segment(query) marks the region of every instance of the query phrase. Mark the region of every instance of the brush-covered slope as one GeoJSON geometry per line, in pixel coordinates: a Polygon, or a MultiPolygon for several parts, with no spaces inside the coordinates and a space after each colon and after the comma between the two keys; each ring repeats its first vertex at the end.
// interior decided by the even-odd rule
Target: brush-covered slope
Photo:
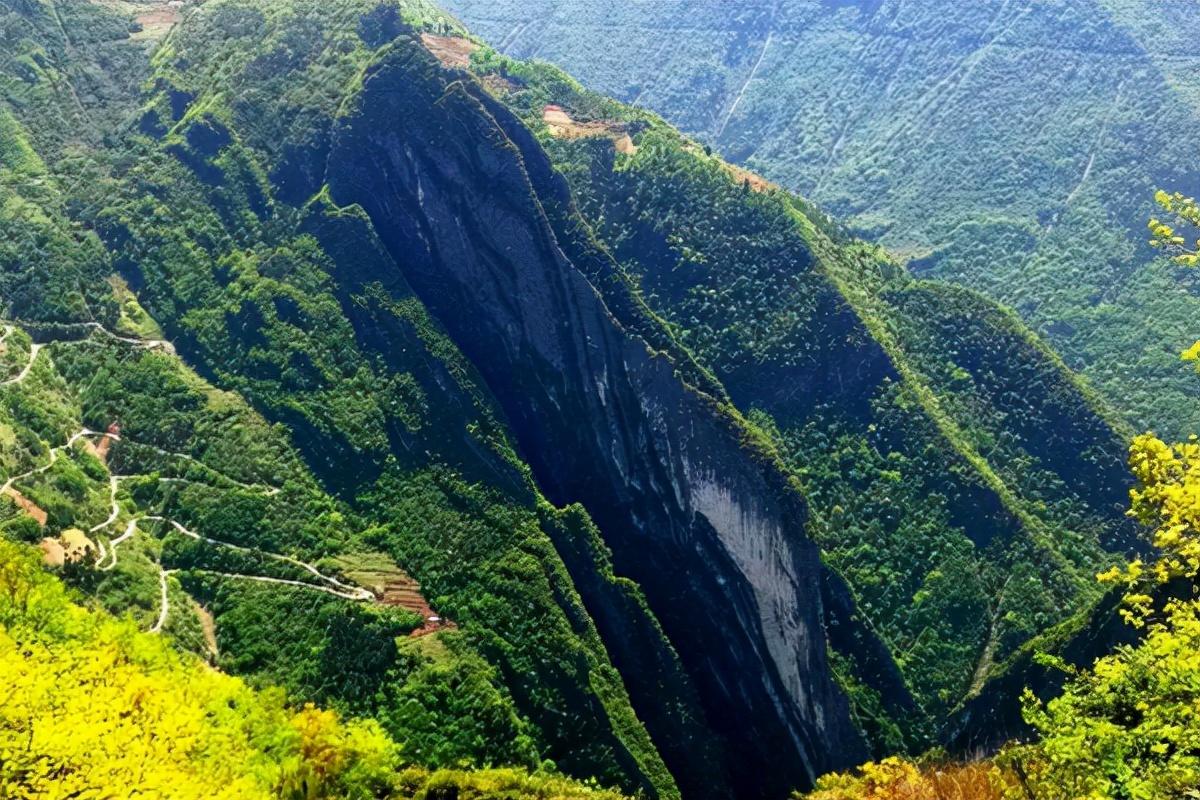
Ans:
{"type": "MultiPolygon", "coordinates": [[[[583,503],[618,556],[637,549],[643,591],[663,630],[644,624],[640,632],[620,591],[598,584],[588,600],[636,709],[680,780],[693,790],[777,794],[862,750],[826,663],[817,550],[804,536],[804,504],[768,456],[744,446],[745,427],[720,400],[688,387],[676,369],[690,369],[684,353],[660,353],[637,333],[623,329],[605,307],[583,270],[602,260],[587,242],[557,232],[542,205],[544,190],[529,173],[543,157],[538,149],[521,152],[501,123],[409,34],[393,5],[206,3],[155,56],[160,88],[138,126],[148,135],[146,159],[135,168],[171,197],[167,215],[187,214],[191,224],[146,225],[155,210],[136,199],[134,207],[104,209],[97,221],[131,267],[145,302],[184,350],[263,404],[311,451],[309,458],[343,494],[383,501],[413,480],[401,471],[430,451],[447,450],[456,444],[448,434],[489,439],[471,423],[404,426],[403,393],[388,386],[410,367],[402,327],[393,321],[408,306],[425,308],[471,366],[481,402],[503,414],[531,475],[552,503],[583,503]],[[283,229],[297,243],[285,245],[296,256],[279,262],[277,245],[257,258],[246,247],[283,229]],[[361,395],[375,398],[385,425],[351,439],[371,417],[344,406],[361,395]],[[308,277],[302,246],[332,274],[325,308],[315,276],[308,277]],[[676,678],[654,637],[667,636],[687,671],[676,678]],[[186,231],[215,230],[230,238],[172,245],[186,231]],[[379,372],[357,381],[350,342],[379,372]],[[785,768],[766,770],[776,752],[791,753],[785,768]],[[752,779],[732,769],[735,763],[759,763],[752,779]],[[321,337],[322,316],[346,332],[321,337]],[[695,695],[704,720],[692,718],[695,695]],[[633,639],[615,635],[633,624],[633,639]]],[[[648,740],[611,759],[642,774],[641,785],[660,791],[672,786],[648,740]]],[[[495,486],[512,468],[469,442],[446,454],[495,486]]],[[[582,732],[568,744],[559,733],[559,763],[579,761],[589,747],[582,732]]],[[[454,550],[427,556],[413,571],[424,582],[441,559],[462,560],[454,550]]],[[[647,317],[646,334],[666,341],[647,317]]],[[[562,519],[563,538],[581,534],[562,519]]],[[[489,568],[473,576],[476,582],[494,579],[489,568]]],[[[448,404],[430,395],[432,410],[448,404]]]]}
{"type": "Polygon", "coordinates": [[[1200,424],[1187,372],[1177,369],[1177,354],[1192,343],[1197,306],[1195,281],[1152,259],[1143,228],[1159,185],[1194,195],[1200,186],[1195,128],[1200,121],[1199,46],[1200,11],[1195,4],[1152,0],[1016,0],[1012,2],[769,0],[734,3],[706,0],[605,4],[543,0],[448,0],[447,7],[506,54],[555,62],[596,90],[656,111],[728,157],[821,204],[864,236],[884,244],[920,274],[974,287],[1015,308],[1136,425],[1184,435],[1200,424]]]}
{"type": "Polygon", "coordinates": [[[101,796],[128,790],[175,800],[249,800],[286,797],[405,798],[460,792],[479,798],[508,797],[617,798],[621,796],[546,774],[532,775],[518,770],[428,771],[414,766],[373,721],[339,720],[337,713],[313,707],[290,708],[280,690],[255,692],[241,680],[214,671],[192,656],[179,654],[163,639],[138,631],[136,623],[80,606],[78,596],[45,571],[33,553],[12,542],[0,540],[0,659],[7,697],[0,714],[0,740],[5,748],[4,793],[12,797],[101,796]]]}
{"type": "MultiPolygon", "coordinates": [[[[435,766],[556,763],[564,771],[627,789],[673,797],[676,788],[638,718],[575,587],[576,579],[619,609],[646,679],[659,685],[665,715],[685,741],[699,712],[673,651],[634,586],[615,579],[585,511],[552,509],[533,488],[477,375],[399,278],[376,268],[383,256],[360,215],[292,211],[255,218],[271,192],[244,151],[229,153],[237,178],[213,187],[190,170],[206,165],[174,142],[129,142],[114,123],[112,151],[72,126],[47,134],[46,107],[12,98],[9,130],[24,159],[5,160],[4,349],[4,525],[11,537],[44,544],[51,555],[72,542],[81,550],[69,576],[102,604],[244,676],[285,686],[294,697],[377,718],[414,763],[435,766]],[[185,367],[166,338],[206,374],[207,380],[185,367]],[[571,555],[572,574],[556,553],[554,539],[571,555]]],[[[64,46],[53,32],[85,27],[100,6],[7,5],[6,21],[62,82],[108,47],[141,47],[133,40],[64,46]]],[[[145,49],[140,58],[110,65],[134,86],[152,75],[145,49]]],[[[120,101],[129,121],[145,99],[135,94],[120,101]]],[[[358,28],[344,18],[331,28],[355,42],[358,28]]]]}
{"type": "MultiPolygon", "coordinates": [[[[827,660],[822,572],[799,491],[712,382],[631,295],[619,323],[590,282],[607,257],[551,210],[548,161],[520,123],[442,70],[408,26],[448,24],[420,4],[209,2],[192,11],[157,49],[114,147],[88,146],[90,181],[70,183],[50,142],[46,183],[68,199],[37,207],[54,229],[95,256],[39,284],[37,241],[12,255],[6,304],[13,337],[12,415],[32,407],[22,393],[43,389],[57,417],[15,424],[13,439],[28,451],[12,468],[14,535],[65,549],[81,584],[114,610],[134,609],[145,627],[213,652],[220,666],[378,720],[423,764],[533,763],[548,758],[570,774],[657,796],[778,796],[866,753],[827,660]],[[436,624],[389,605],[388,573],[396,585],[415,577],[436,624]],[[625,558],[641,553],[640,584],[613,575],[606,544],[625,558]],[[37,308],[52,289],[70,296],[61,309],[37,308]]],[[[8,10],[36,32],[55,6],[29,4],[8,10]]],[[[15,130],[40,123],[36,113],[13,102],[15,130]]],[[[62,64],[79,63],[73,46],[55,51],[62,64]]]]}

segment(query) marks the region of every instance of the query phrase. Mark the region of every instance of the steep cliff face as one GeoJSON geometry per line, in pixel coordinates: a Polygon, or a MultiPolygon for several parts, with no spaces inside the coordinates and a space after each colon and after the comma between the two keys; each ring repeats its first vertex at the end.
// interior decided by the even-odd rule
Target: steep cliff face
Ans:
{"type": "MultiPolygon", "coordinates": [[[[497,102],[521,115],[571,190],[557,205],[572,202],[644,300],[738,406],[774,436],[809,502],[810,531],[828,562],[846,578],[863,614],[889,642],[932,725],[1025,640],[1086,606],[1095,592],[1092,576],[1111,555],[1130,547],[1134,527],[1120,507],[1126,484],[1123,437],[1084,385],[1011,313],[973,292],[916,280],[879,249],[856,241],[808,204],[718,160],[646,113],[586,92],[553,68],[486,54],[472,67],[497,102]],[[546,122],[547,102],[594,127],[591,136],[567,137],[546,122]],[[623,147],[604,131],[627,131],[634,148],[623,147]]],[[[596,282],[610,299],[623,281],[596,282]]]]}
{"type": "MultiPolygon", "coordinates": [[[[198,529],[342,569],[394,574],[401,567],[457,628],[406,643],[376,612],[180,572],[171,605],[185,607],[189,593],[211,605],[222,666],[378,719],[422,762],[537,764],[655,798],[781,798],[816,774],[920,744],[995,665],[1086,599],[1076,582],[1125,543],[1119,437],[1060,363],[1007,314],[968,292],[947,292],[903,274],[883,253],[848,239],[801,201],[703,153],[660,120],[598,97],[544,66],[510,63],[464,39],[417,35],[462,31],[421,0],[210,0],[198,7],[124,86],[147,85],[138,126],[62,196],[36,197],[59,166],[60,134],[44,144],[23,133],[42,113],[34,104],[13,103],[18,126],[0,115],[0,148],[19,179],[5,189],[37,207],[64,234],[30,239],[33,250],[4,255],[2,283],[19,315],[90,326],[99,321],[127,333],[105,351],[46,343],[69,387],[80,389],[83,421],[99,430],[115,417],[158,450],[145,464],[117,448],[110,466],[154,473],[166,454],[241,477],[179,491],[140,486],[128,501],[165,503],[198,529]],[[189,378],[182,389],[150,370],[148,339],[166,338],[212,385],[189,378]],[[544,122],[548,102],[600,135],[561,139],[544,122]],[[42,240],[67,256],[40,270],[42,240]],[[225,407],[244,401],[249,427],[225,407]],[[441,69],[422,43],[453,61],[441,69]]],[[[137,593],[103,581],[96,595],[116,608],[143,607],[160,598],[154,548],[121,566],[139,568],[137,593]]],[[[109,515],[110,488],[101,471],[82,521],[109,515]]],[[[37,214],[0,215],[16,241],[37,214]]],[[[69,85],[54,84],[57,104],[74,103],[69,85]]],[[[14,332],[11,367],[27,352],[14,332]]]]}
{"type": "Polygon", "coordinates": [[[327,175],[336,203],[362,205],[413,289],[480,371],[508,417],[522,453],[548,497],[555,503],[581,502],[595,516],[619,569],[639,582],[700,691],[710,725],[727,737],[726,758],[736,769],[739,796],[773,796],[864,753],[826,663],[817,550],[804,534],[805,505],[768,461],[749,452],[738,424],[726,409],[680,382],[672,361],[618,324],[593,286],[566,256],[550,228],[513,142],[470,93],[441,77],[429,56],[410,45],[396,48],[367,72],[355,107],[340,124],[327,175]]]}

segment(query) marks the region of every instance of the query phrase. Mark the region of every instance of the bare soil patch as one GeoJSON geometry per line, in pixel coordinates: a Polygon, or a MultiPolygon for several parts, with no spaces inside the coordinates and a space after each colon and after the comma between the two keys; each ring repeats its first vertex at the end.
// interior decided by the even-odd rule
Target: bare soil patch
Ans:
{"type": "Polygon", "coordinates": [[[592,137],[605,137],[613,141],[618,152],[630,154],[635,153],[637,149],[632,140],[627,128],[623,123],[606,120],[577,121],[564,109],[558,105],[548,104],[543,108],[543,120],[552,136],[557,138],[574,139],[592,137]]]}
{"type": "Polygon", "coordinates": [[[48,518],[47,512],[42,509],[14,488],[10,486],[2,492],[11,498],[15,504],[36,521],[41,526],[45,526],[47,522],[48,518]]]}
{"type": "MultiPolygon", "coordinates": [[[[737,183],[747,183],[752,191],[761,193],[781,189],[778,185],[743,167],[737,166],[724,161],[719,161],[722,167],[737,183]]],[[[689,152],[698,155],[704,152],[698,144],[688,142],[684,145],[684,149],[689,152]]]]}
{"type": "Polygon", "coordinates": [[[216,633],[215,619],[209,610],[198,603],[194,604],[200,622],[205,642],[208,649],[214,658],[219,655],[216,633]]]}
{"type": "Polygon", "coordinates": [[[759,192],[767,192],[779,188],[777,185],[767,180],[761,176],[747,169],[733,165],[726,164],[726,168],[736,181],[740,183],[747,183],[752,191],[759,192]]]}
{"type": "Polygon", "coordinates": [[[131,36],[135,39],[148,39],[155,40],[163,38],[182,18],[184,6],[176,0],[172,2],[159,2],[142,4],[146,9],[135,15],[134,20],[138,29],[131,36]]]}
{"type": "Polygon", "coordinates": [[[343,567],[346,577],[372,591],[383,605],[403,608],[421,616],[424,624],[409,635],[416,637],[456,627],[452,621],[446,619],[433,609],[423,594],[419,583],[384,554],[370,553],[336,559],[343,567]]]}
{"type": "Polygon", "coordinates": [[[504,95],[519,90],[522,86],[516,81],[507,77],[493,73],[485,75],[479,78],[481,82],[492,94],[504,95]]]}
{"type": "Polygon", "coordinates": [[[446,67],[461,69],[465,69],[469,66],[472,53],[479,48],[479,45],[465,38],[450,36],[440,36],[427,33],[422,33],[421,39],[426,48],[446,67]]]}

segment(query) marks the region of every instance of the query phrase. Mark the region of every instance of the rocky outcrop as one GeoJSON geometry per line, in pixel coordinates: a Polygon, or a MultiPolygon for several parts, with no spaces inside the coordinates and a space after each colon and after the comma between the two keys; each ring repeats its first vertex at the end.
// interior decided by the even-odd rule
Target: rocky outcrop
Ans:
{"type": "MultiPolygon", "coordinates": [[[[825,771],[854,764],[865,752],[827,663],[818,551],[804,534],[805,506],[769,457],[754,451],[729,407],[681,381],[675,362],[615,318],[583,271],[563,252],[526,171],[523,154],[493,117],[463,86],[445,81],[428,55],[414,46],[397,46],[366,73],[361,92],[336,133],[327,173],[334,201],[363,207],[408,283],[478,369],[506,415],[524,457],[546,495],[559,505],[580,501],[594,517],[613,552],[616,570],[638,581],[699,692],[709,726],[723,738],[723,755],[739,797],[778,797],[825,771]]],[[[633,698],[636,709],[654,701],[645,692],[633,698]]]]}

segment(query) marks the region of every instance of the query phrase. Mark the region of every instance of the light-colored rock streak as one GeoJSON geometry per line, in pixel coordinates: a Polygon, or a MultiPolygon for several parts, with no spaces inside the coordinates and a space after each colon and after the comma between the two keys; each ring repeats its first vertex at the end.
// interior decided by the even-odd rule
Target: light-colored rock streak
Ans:
{"type": "MultiPolygon", "coordinates": [[[[789,696],[786,701],[812,719],[819,732],[827,727],[823,708],[813,706],[805,688],[805,679],[812,665],[801,663],[800,659],[814,647],[813,635],[800,614],[801,609],[811,607],[819,586],[804,587],[814,596],[800,598],[799,576],[795,573],[793,551],[778,520],[743,502],[716,475],[693,471],[688,463],[692,509],[705,518],[718,535],[723,546],[752,589],[769,657],[773,662],[789,696]]],[[[807,748],[798,740],[798,750],[803,754],[807,748]]]]}

